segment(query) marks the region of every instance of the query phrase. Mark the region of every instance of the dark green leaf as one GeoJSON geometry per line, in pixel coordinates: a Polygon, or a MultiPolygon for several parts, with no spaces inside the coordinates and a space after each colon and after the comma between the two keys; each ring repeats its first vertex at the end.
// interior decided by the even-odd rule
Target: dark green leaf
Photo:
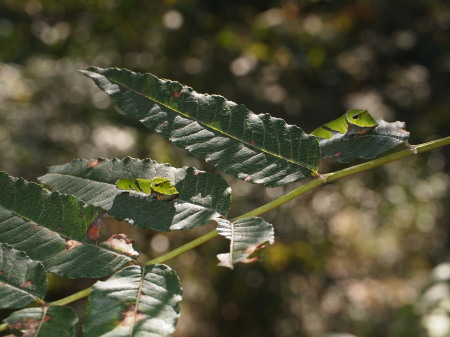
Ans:
{"type": "Polygon", "coordinates": [[[126,220],[138,227],[149,228],[160,231],[165,231],[177,229],[187,229],[206,224],[210,221],[227,214],[230,206],[230,189],[226,182],[221,176],[199,171],[192,168],[174,168],[167,164],[161,164],[149,159],[142,160],[130,158],[109,160],[100,158],[95,161],[96,165],[92,167],[92,161],[77,159],[65,165],[50,167],[48,173],[38,179],[53,189],[76,196],[87,203],[102,207],[112,216],[119,220],[126,220]],[[132,192],[124,191],[116,186],[116,182],[121,179],[134,179],[138,178],[151,179],[157,177],[168,178],[180,193],[174,199],[167,201],[153,199],[139,198],[132,192]]]}
{"type": "Polygon", "coordinates": [[[333,141],[321,141],[320,144],[323,158],[331,158],[342,163],[348,163],[358,158],[367,159],[371,159],[386,151],[390,150],[396,146],[403,144],[408,140],[409,132],[405,131],[405,122],[398,122],[388,123],[382,120],[377,120],[378,125],[375,129],[364,134],[355,134],[348,137],[344,137],[333,141]]]}
{"type": "Polygon", "coordinates": [[[303,179],[316,172],[319,164],[320,154],[318,143],[315,137],[304,133],[298,126],[286,124],[284,120],[272,117],[268,114],[255,114],[242,105],[237,104],[217,95],[199,94],[192,89],[177,82],[160,79],[150,74],[138,74],[125,69],[104,69],[93,67],[81,72],[92,78],[99,87],[109,95],[116,104],[120,108],[128,115],[142,122],[147,128],[160,134],[178,146],[187,150],[199,159],[204,160],[232,176],[246,181],[271,187],[278,186],[303,179]]]}
{"type": "Polygon", "coordinates": [[[78,319],[73,309],[69,307],[61,306],[49,306],[51,307],[32,308],[28,308],[15,312],[8,317],[5,321],[11,329],[20,330],[23,334],[23,336],[46,337],[71,337],[75,336],[75,324],[77,323],[78,319]]]}
{"type": "Polygon", "coordinates": [[[219,254],[218,257],[220,261],[219,265],[232,268],[235,263],[249,263],[258,260],[261,252],[260,250],[269,244],[273,244],[274,240],[274,233],[273,226],[262,219],[257,217],[251,217],[238,220],[234,223],[224,219],[219,219],[218,222],[217,232],[223,236],[230,240],[230,253],[219,254]]]}
{"type": "Polygon", "coordinates": [[[113,275],[109,280],[102,282],[97,282],[93,287],[89,299],[87,318],[83,328],[84,337],[115,336],[169,336],[174,332],[180,311],[179,304],[182,298],[182,290],[178,277],[172,269],[164,265],[151,265],[144,268],[140,266],[133,266],[127,267],[113,275]]]}
{"type": "Polygon", "coordinates": [[[0,242],[9,244],[16,249],[23,251],[33,260],[42,262],[46,269],[61,276],[73,278],[86,277],[96,278],[104,276],[121,267],[131,260],[129,256],[117,253],[106,248],[98,246],[89,238],[91,225],[97,225],[103,210],[93,206],[87,206],[81,201],[74,197],[55,192],[51,193],[37,184],[10,177],[5,172],[0,172],[0,242]]]}
{"type": "Polygon", "coordinates": [[[7,244],[0,243],[0,308],[21,308],[34,301],[36,297],[43,299],[47,289],[47,275],[44,266],[39,262],[31,260],[24,252],[16,250],[7,244]]]}

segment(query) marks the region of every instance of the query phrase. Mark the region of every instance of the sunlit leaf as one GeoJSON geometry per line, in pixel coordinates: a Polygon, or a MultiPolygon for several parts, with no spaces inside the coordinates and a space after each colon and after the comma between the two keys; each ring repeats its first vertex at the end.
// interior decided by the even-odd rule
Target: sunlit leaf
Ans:
{"type": "Polygon", "coordinates": [[[343,137],[330,141],[324,141],[320,143],[323,158],[331,158],[342,163],[348,163],[358,158],[365,159],[371,159],[401,144],[405,144],[409,137],[410,133],[405,130],[405,122],[398,122],[389,123],[382,120],[377,120],[378,126],[374,129],[366,133],[354,134],[347,137],[343,137]]]}
{"type": "Polygon", "coordinates": [[[5,319],[11,329],[22,331],[23,336],[46,337],[75,337],[75,324],[77,323],[78,319],[73,309],[69,307],[61,306],[49,306],[51,307],[29,308],[23,309],[15,312],[5,319]]]}
{"type": "Polygon", "coordinates": [[[128,256],[119,254],[104,247],[97,246],[89,234],[89,228],[97,223],[104,210],[100,208],[86,205],[75,197],[47,191],[37,184],[10,177],[5,172],[0,172],[0,243],[8,243],[14,248],[25,252],[32,260],[41,261],[47,270],[61,276],[73,278],[86,277],[102,277],[119,268],[131,260],[128,256]]]}
{"type": "Polygon", "coordinates": [[[174,81],[160,79],[150,74],[138,74],[125,69],[104,69],[92,67],[81,72],[93,79],[98,86],[109,95],[116,104],[120,108],[128,115],[140,121],[149,129],[158,133],[180,147],[185,149],[201,160],[204,160],[234,177],[250,182],[272,187],[279,186],[306,178],[318,170],[320,152],[316,137],[305,134],[298,126],[286,124],[284,120],[272,117],[268,114],[254,114],[244,106],[227,100],[222,96],[197,93],[191,88],[174,81]]]}
{"type": "Polygon", "coordinates": [[[274,242],[274,233],[273,226],[262,219],[257,217],[251,217],[238,220],[234,223],[224,219],[219,219],[218,222],[217,232],[223,236],[230,240],[230,252],[216,255],[220,261],[218,265],[233,268],[234,263],[250,263],[258,260],[261,253],[261,249],[274,242]]]}
{"type": "Polygon", "coordinates": [[[161,164],[149,159],[142,160],[130,158],[109,160],[100,158],[95,161],[99,163],[90,168],[91,161],[78,159],[64,165],[49,167],[49,173],[39,178],[39,180],[54,190],[74,195],[87,203],[102,207],[112,216],[119,220],[126,220],[138,227],[149,228],[160,231],[165,231],[177,229],[186,229],[205,224],[227,214],[230,206],[230,188],[226,182],[221,176],[199,171],[193,168],[174,168],[167,164],[161,164]],[[117,181],[123,179],[152,179],[156,177],[166,178],[173,184],[179,193],[175,198],[167,201],[163,200],[142,198],[136,197],[137,191],[125,191],[116,186],[117,181]]]}
{"type": "Polygon", "coordinates": [[[90,293],[87,316],[83,329],[84,337],[113,336],[169,336],[174,332],[180,311],[179,304],[182,298],[182,289],[176,273],[166,265],[152,265],[144,267],[134,265],[123,269],[104,282],[97,282],[90,293]]]}
{"type": "Polygon", "coordinates": [[[0,308],[21,308],[34,301],[36,297],[43,298],[47,289],[47,275],[44,266],[39,262],[31,260],[24,252],[16,250],[7,244],[0,243],[0,308]]]}

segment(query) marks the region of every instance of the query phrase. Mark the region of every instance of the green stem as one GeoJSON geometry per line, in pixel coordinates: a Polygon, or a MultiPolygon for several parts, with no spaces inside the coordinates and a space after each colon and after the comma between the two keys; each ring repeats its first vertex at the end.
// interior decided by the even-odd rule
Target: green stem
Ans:
{"type": "Polygon", "coordinates": [[[4,324],[0,324],[0,332],[8,329],[9,327],[10,326],[6,323],[2,323],[4,324]]]}
{"type": "Polygon", "coordinates": [[[212,230],[206,234],[175,249],[159,257],[149,261],[145,263],[145,265],[149,265],[154,264],[161,263],[173,258],[181,254],[202,244],[208,241],[219,234],[217,232],[216,230],[212,230]]]}
{"type": "MultiPolygon", "coordinates": [[[[317,187],[342,178],[378,167],[388,163],[448,145],[450,145],[450,136],[422,144],[410,146],[406,149],[387,156],[331,173],[320,175],[315,179],[284,195],[277,199],[251,211],[232,219],[232,221],[262,214],[280,206],[305,193],[317,187]]],[[[208,241],[218,235],[217,230],[212,230],[206,234],[159,257],[147,262],[146,265],[162,263],[200,245],[208,241]]],[[[89,295],[91,288],[87,288],[79,292],[57,301],[48,304],[50,305],[63,305],[68,304],[89,295]]],[[[0,327],[0,331],[6,329],[3,323],[0,327]]]]}
{"type": "MultiPolygon", "coordinates": [[[[144,265],[149,265],[154,264],[161,263],[179,255],[200,245],[214,237],[219,234],[214,230],[202,236],[163,255],[155,259],[149,261],[144,265]]],[[[92,286],[62,299],[50,303],[47,305],[58,305],[62,306],[76,301],[89,295],[92,288],[92,286]]]]}
{"type": "Polygon", "coordinates": [[[71,295],[59,300],[50,303],[47,305],[52,305],[56,306],[57,305],[62,306],[76,301],[80,299],[88,296],[90,292],[92,287],[90,287],[71,295]]]}
{"type": "Polygon", "coordinates": [[[417,145],[409,145],[408,149],[402,150],[387,156],[347,168],[331,173],[321,175],[316,179],[311,181],[288,193],[266,204],[251,211],[241,215],[232,220],[235,220],[259,215],[278,207],[317,187],[342,178],[365,171],[411,156],[435,149],[443,146],[450,145],[450,136],[448,137],[417,145]]]}

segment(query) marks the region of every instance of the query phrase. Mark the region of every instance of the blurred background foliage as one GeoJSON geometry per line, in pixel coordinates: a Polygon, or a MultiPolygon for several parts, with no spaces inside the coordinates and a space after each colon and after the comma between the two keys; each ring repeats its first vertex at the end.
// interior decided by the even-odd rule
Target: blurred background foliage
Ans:
{"type": "MultiPolygon", "coordinates": [[[[259,113],[269,113],[301,127],[307,132],[353,108],[366,108],[377,118],[406,121],[412,144],[450,135],[450,5],[447,0],[275,1],[222,1],[28,0],[4,0],[0,2],[0,170],[35,181],[51,165],[61,164],[77,157],[148,157],[180,167],[188,165],[216,172],[157,136],[147,133],[143,127],[121,114],[106,96],[76,70],[89,66],[122,67],[180,81],[199,92],[220,94],[259,113]]],[[[227,242],[218,238],[168,263],[179,273],[185,293],[176,337],[195,336],[332,336],[332,331],[357,336],[450,336],[449,192],[450,152],[448,147],[435,152],[407,159],[325,186],[262,216],[275,225],[277,240],[260,263],[237,266],[233,272],[216,266],[215,254],[226,251],[227,242]]],[[[212,229],[210,225],[187,232],[156,233],[142,231],[106,218],[102,236],[124,231],[137,240],[144,259],[155,257],[212,229]]],[[[257,207],[298,186],[268,189],[227,178],[233,189],[232,217],[257,207]]],[[[65,280],[52,277],[50,300],[57,299],[90,285],[93,281],[65,280]]],[[[344,167],[327,161],[322,165],[321,173],[344,167]]],[[[85,301],[73,304],[82,316],[85,301]]]]}

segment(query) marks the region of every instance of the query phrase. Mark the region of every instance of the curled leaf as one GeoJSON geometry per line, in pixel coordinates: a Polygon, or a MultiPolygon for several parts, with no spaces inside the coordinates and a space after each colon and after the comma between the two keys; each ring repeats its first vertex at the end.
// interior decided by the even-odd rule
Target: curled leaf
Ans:
{"type": "Polygon", "coordinates": [[[262,219],[257,217],[251,217],[238,220],[236,222],[232,222],[225,219],[219,219],[218,222],[217,232],[223,236],[230,240],[230,252],[217,255],[219,261],[219,266],[224,266],[233,269],[233,265],[236,263],[249,263],[257,261],[262,254],[264,248],[268,245],[274,243],[274,233],[273,226],[269,223],[262,219]]]}
{"type": "Polygon", "coordinates": [[[107,241],[101,243],[101,245],[105,246],[112,250],[130,257],[134,259],[138,257],[139,256],[139,252],[135,251],[133,247],[134,240],[128,239],[126,235],[122,234],[115,234],[110,237],[107,241]]]}

